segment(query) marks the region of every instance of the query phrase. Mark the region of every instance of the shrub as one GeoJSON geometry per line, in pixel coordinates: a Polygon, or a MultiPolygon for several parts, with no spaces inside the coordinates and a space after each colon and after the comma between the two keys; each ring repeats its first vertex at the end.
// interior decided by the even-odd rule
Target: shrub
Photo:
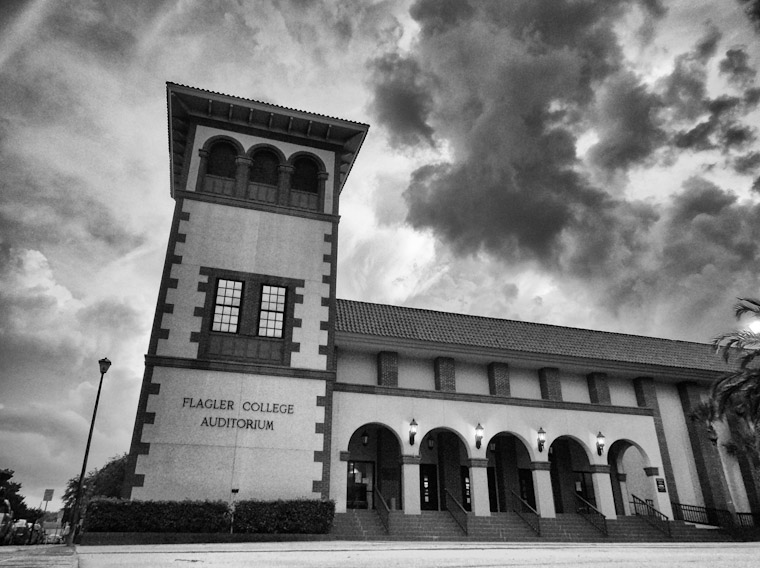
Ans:
{"type": "MultiPolygon", "coordinates": [[[[87,505],[83,529],[88,532],[144,532],[167,533],[218,533],[230,531],[230,511],[227,503],[219,501],[135,501],[105,498],[91,500],[87,505]]],[[[329,532],[334,516],[335,506],[333,501],[324,501],[301,499],[284,501],[242,501],[236,504],[234,519],[234,532],[242,533],[291,534],[324,534],[329,532]]]]}
{"type": "Polygon", "coordinates": [[[89,532],[148,532],[171,533],[215,533],[229,531],[228,505],[224,502],[196,501],[133,501],[113,499],[96,499],[89,502],[86,511],[84,529],[89,532]]]}
{"type": "Polygon", "coordinates": [[[242,501],[236,504],[234,519],[234,531],[241,533],[324,534],[329,532],[334,517],[335,505],[333,501],[322,501],[301,499],[284,501],[242,501]]]}

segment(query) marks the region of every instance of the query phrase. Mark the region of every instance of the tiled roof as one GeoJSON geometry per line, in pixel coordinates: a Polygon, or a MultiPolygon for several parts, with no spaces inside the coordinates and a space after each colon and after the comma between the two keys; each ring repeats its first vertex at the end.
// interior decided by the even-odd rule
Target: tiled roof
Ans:
{"type": "Polygon", "coordinates": [[[336,331],[362,335],[521,352],[552,355],[710,371],[727,371],[726,366],[710,345],[704,344],[519,321],[484,317],[338,299],[336,331]]]}

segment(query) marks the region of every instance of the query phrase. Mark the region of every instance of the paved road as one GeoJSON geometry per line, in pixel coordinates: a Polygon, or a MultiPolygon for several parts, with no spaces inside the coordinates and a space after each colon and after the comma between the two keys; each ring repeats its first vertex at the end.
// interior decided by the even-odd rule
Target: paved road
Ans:
{"type": "Polygon", "coordinates": [[[692,568],[700,566],[712,568],[757,568],[760,564],[760,543],[721,544],[575,545],[546,544],[542,546],[492,543],[401,543],[297,542],[293,543],[257,543],[194,545],[94,546],[77,547],[80,568],[151,568],[266,567],[349,568],[516,567],[545,567],[568,566],[627,568],[631,567],[664,568],[692,568]]]}

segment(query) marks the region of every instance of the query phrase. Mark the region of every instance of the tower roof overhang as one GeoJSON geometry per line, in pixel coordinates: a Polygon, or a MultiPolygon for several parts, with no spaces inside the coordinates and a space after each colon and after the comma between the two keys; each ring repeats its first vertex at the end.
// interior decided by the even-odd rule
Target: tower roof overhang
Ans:
{"type": "Polygon", "coordinates": [[[202,89],[167,82],[167,97],[171,190],[173,197],[176,179],[180,177],[189,143],[186,127],[190,121],[218,122],[220,126],[240,131],[254,133],[263,131],[313,144],[318,143],[335,149],[337,155],[339,176],[339,192],[342,190],[367,133],[370,125],[284,107],[269,103],[232,96],[202,89]]]}

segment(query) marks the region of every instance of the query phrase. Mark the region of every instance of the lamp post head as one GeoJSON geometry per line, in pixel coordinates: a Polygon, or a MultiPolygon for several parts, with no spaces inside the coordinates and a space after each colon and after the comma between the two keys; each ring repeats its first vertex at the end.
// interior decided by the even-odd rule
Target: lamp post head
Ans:
{"type": "Polygon", "coordinates": [[[108,370],[110,367],[112,363],[111,362],[108,358],[104,358],[98,361],[100,369],[101,374],[105,374],[108,370]]]}
{"type": "Polygon", "coordinates": [[[606,440],[604,435],[603,435],[600,430],[597,436],[597,452],[599,456],[601,456],[603,452],[605,446],[605,442],[606,440]]]}
{"type": "Polygon", "coordinates": [[[410,445],[414,445],[415,438],[417,431],[418,424],[414,418],[413,418],[410,424],[409,435],[409,441],[410,445]]]}

